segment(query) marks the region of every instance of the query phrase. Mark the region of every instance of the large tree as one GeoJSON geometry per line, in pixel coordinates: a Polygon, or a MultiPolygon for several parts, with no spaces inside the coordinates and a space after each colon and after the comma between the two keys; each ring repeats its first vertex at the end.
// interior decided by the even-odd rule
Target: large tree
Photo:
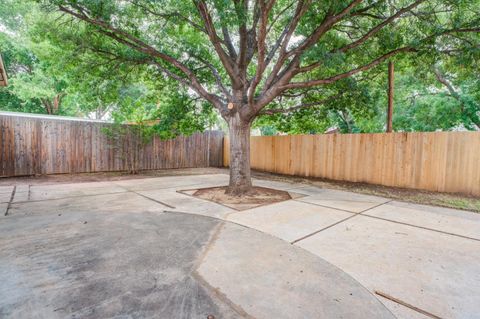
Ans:
{"type": "Polygon", "coordinates": [[[230,175],[229,194],[240,195],[251,190],[249,141],[251,123],[259,114],[288,112],[321,104],[343,92],[331,93],[330,85],[368,70],[397,55],[414,54],[426,54],[447,49],[450,42],[461,36],[477,42],[480,22],[479,0],[428,1],[424,0],[351,0],[347,1],[279,0],[121,0],[51,0],[41,2],[48,9],[63,13],[58,22],[63,27],[79,21],[72,30],[81,29],[87,32],[72,32],[72,38],[81,34],[83,45],[114,60],[122,60],[134,64],[147,64],[183,85],[215,107],[229,126],[230,148],[230,175]],[[316,101],[306,97],[317,96],[316,101]]]}

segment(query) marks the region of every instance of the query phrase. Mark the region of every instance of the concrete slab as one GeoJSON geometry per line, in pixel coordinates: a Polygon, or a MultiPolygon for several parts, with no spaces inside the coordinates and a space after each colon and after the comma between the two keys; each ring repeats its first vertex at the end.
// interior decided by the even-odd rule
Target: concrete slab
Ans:
{"type": "MultiPolygon", "coordinates": [[[[337,209],[342,209],[350,212],[357,213],[369,209],[378,205],[389,201],[389,199],[373,196],[352,193],[343,191],[319,189],[319,193],[298,199],[300,201],[301,201],[337,209]]],[[[299,188],[294,191],[300,193],[311,194],[311,190],[306,190],[303,188],[299,188]]]]}
{"type": "Polygon", "coordinates": [[[15,190],[16,193],[29,192],[30,188],[30,185],[26,184],[18,184],[20,185],[16,185],[15,190]]]}
{"type": "Polygon", "coordinates": [[[290,242],[324,228],[352,215],[353,214],[333,209],[290,200],[284,202],[263,206],[245,211],[230,214],[227,218],[227,220],[259,230],[290,242]]]}
{"type": "Polygon", "coordinates": [[[480,261],[480,242],[400,224],[364,216],[357,216],[297,243],[300,246],[341,268],[372,291],[378,290],[443,318],[473,318],[480,313],[480,273],[477,268],[480,261]]]}
{"type": "MultiPolygon", "coordinates": [[[[423,227],[478,239],[480,234],[479,215],[461,211],[395,202],[372,208],[388,200],[382,198],[289,183],[262,181],[262,186],[290,190],[307,196],[299,199],[261,207],[251,211],[238,212],[217,204],[177,193],[180,189],[217,186],[229,182],[226,174],[213,175],[175,176],[112,182],[32,186],[29,193],[27,185],[19,185],[9,216],[0,217],[0,317],[12,318],[103,317],[158,317],[164,310],[167,318],[174,316],[171,311],[193,318],[205,318],[206,310],[213,309],[218,318],[234,318],[256,314],[260,318],[332,318],[334,312],[348,318],[355,317],[358,308],[366,319],[372,317],[364,305],[370,306],[372,301],[354,300],[334,297],[337,308],[328,298],[328,293],[337,294],[345,281],[334,274],[325,279],[324,261],[301,257],[296,248],[288,243],[248,229],[228,234],[229,229],[246,229],[240,226],[226,227],[210,250],[196,245],[196,239],[170,250],[163,248],[157,251],[165,257],[192,246],[206,254],[202,278],[193,272],[179,272],[176,266],[166,266],[164,278],[156,276],[164,267],[154,252],[157,248],[153,241],[162,241],[162,236],[167,236],[166,241],[175,241],[175,237],[190,231],[190,227],[179,226],[179,232],[174,234],[168,228],[177,229],[176,223],[161,220],[165,210],[184,212],[231,220],[290,241],[324,228],[357,212],[373,208],[363,214],[372,216],[357,216],[302,240],[297,244],[344,270],[372,291],[379,290],[444,318],[474,318],[480,311],[480,274],[477,269],[480,262],[479,241],[418,228],[423,227]],[[175,285],[162,284],[165,278],[178,278],[176,274],[183,274],[175,285]],[[139,195],[124,189],[143,189],[139,195]],[[104,194],[112,190],[121,189],[122,193],[104,194]],[[132,266],[131,253],[137,264],[132,266]],[[164,304],[166,308],[157,308],[158,303],[164,304]],[[346,300],[350,309],[344,308],[346,300]],[[145,231],[145,239],[139,235],[145,231]]],[[[399,318],[422,319],[423,315],[378,296],[381,301],[399,318]]],[[[9,194],[13,186],[2,187],[0,194],[9,194]]],[[[170,213],[195,219],[204,217],[170,213]]],[[[0,202],[0,213],[8,205],[0,202]]],[[[213,233],[200,227],[210,237],[213,233]]]]}
{"type": "Polygon", "coordinates": [[[5,193],[11,193],[13,189],[13,186],[0,186],[0,194],[5,193]]]}
{"type": "Polygon", "coordinates": [[[377,207],[365,213],[365,215],[379,217],[394,221],[410,224],[456,234],[461,236],[465,236],[478,239],[480,240],[480,214],[476,213],[446,208],[422,205],[400,202],[390,202],[390,203],[377,207]]]}
{"type": "Polygon", "coordinates": [[[30,215],[16,214],[2,218],[0,229],[0,318],[206,318],[209,314],[219,318],[369,318],[393,318],[386,308],[364,288],[339,269],[303,250],[278,239],[250,229],[211,218],[187,214],[142,212],[141,205],[142,197],[131,193],[123,193],[13,204],[17,207],[38,203],[30,215]],[[98,198],[132,195],[130,207],[125,201],[120,212],[117,206],[114,213],[105,212],[98,198]],[[67,205],[56,207],[56,203],[72,201],[79,202],[80,198],[86,201],[93,198],[101,205],[88,212],[67,205]],[[55,209],[45,210],[44,204],[50,204],[55,209]]]}
{"type": "Polygon", "coordinates": [[[193,275],[197,260],[219,221],[196,216],[171,214],[131,213],[106,214],[94,211],[90,214],[66,212],[61,216],[50,213],[37,214],[30,216],[11,216],[0,223],[0,310],[0,318],[206,318],[210,313],[217,318],[237,318],[241,317],[231,306],[197,281],[193,275]]]}
{"type": "Polygon", "coordinates": [[[29,201],[30,199],[30,195],[28,191],[24,191],[20,192],[15,191],[15,193],[12,202],[20,202],[29,201]]]}
{"type": "Polygon", "coordinates": [[[299,184],[290,183],[275,181],[257,179],[253,178],[252,181],[253,185],[256,186],[271,188],[281,190],[286,190],[293,189],[300,186],[299,184]]]}
{"type": "Polygon", "coordinates": [[[8,203],[0,203],[0,218],[5,215],[6,212],[8,207],[8,203]]]}
{"type": "Polygon", "coordinates": [[[196,175],[194,176],[194,180],[196,180],[207,183],[222,183],[222,185],[224,185],[228,184],[229,180],[229,174],[225,174],[221,173],[223,174],[218,174],[200,175],[196,175]]]}
{"type": "Polygon", "coordinates": [[[213,174],[211,175],[198,175],[176,176],[172,176],[134,180],[130,180],[116,181],[115,184],[119,186],[127,188],[134,191],[155,190],[172,188],[176,189],[194,187],[200,185],[204,185],[201,187],[218,186],[228,184],[228,175],[222,174],[213,174]]]}
{"type": "Polygon", "coordinates": [[[54,199],[70,197],[104,194],[125,192],[126,190],[110,182],[91,182],[87,183],[62,184],[50,185],[31,185],[29,192],[29,197],[27,197],[28,193],[28,190],[20,191],[15,193],[14,202],[29,200],[39,200],[54,199]]]}
{"type": "Polygon", "coordinates": [[[299,187],[296,187],[295,190],[297,192],[305,195],[312,196],[321,194],[329,190],[327,189],[309,185],[299,184],[299,187]]]}
{"type": "Polygon", "coordinates": [[[0,193],[0,203],[7,203],[9,202],[11,198],[12,192],[10,191],[11,192],[0,193]]]}
{"type": "Polygon", "coordinates": [[[166,204],[170,206],[169,210],[177,212],[181,212],[201,215],[224,219],[229,214],[236,211],[232,209],[222,205],[217,204],[213,202],[196,198],[188,195],[177,192],[171,189],[161,190],[140,191],[137,193],[152,199],[166,204]]]}
{"type": "Polygon", "coordinates": [[[133,214],[141,212],[161,212],[169,207],[160,204],[133,193],[117,193],[115,194],[106,194],[102,195],[77,197],[49,200],[24,202],[20,203],[13,203],[9,211],[9,215],[28,215],[54,212],[58,213],[67,212],[78,212],[89,213],[99,211],[105,213],[129,212],[133,214]]]}
{"type": "Polygon", "coordinates": [[[305,318],[395,318],[392,314],[372,295],[363,287],[337,268],[318,258],[281,240],[233,224],[227,223],[210,246],[198,269],[198,274],[211,286],[215,288],[252,317],[260,319],[305,318]]]}

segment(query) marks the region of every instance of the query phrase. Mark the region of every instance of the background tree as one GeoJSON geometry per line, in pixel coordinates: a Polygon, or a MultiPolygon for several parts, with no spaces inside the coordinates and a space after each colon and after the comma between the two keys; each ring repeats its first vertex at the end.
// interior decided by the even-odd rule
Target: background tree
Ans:
{"type": "Polygon", "coordinates": [[[158,136],[163,139],[176,137],[181,134],[188,135],[201,130],[209,125],[210,121],[214,120],[213,114],[209,105],[198,108],[196,101],[192,101],[185,92],[177,92],[168,94],[172,88],[167,85],[159,92],[147,86],[147,81],[122,87],[119,95],[116,99],[115,112],[112,113],[114,124],[103,131],[110,139],[110,147],[114,148],[127,165],[129,174],[137,174],[139,170],[139,165],[143,150],[145,145],[151,142],[154,136],[158,136]],[[180,112],[176,109],[180,106],[180,112]],[[210,109],[205,111],[204,107],[210,109]]]}
{"type": "MultiPolygon", "coordinates": [[[[0,89],[0,109],[26,112],[78,116],[96,119],[104,119],[115,120],[116,124],[121,120],[132,123],[139,119],[126,106],[126,101],[140,101],[154,111],[145,114],[156,120],[155,131],[161,138],[170,138],[182,134],[189,134],[210,127],[215,120],[215,115],[210,104],[201,101],[176,82],[166,78],[158,72],[150,72],[148,65],[136,63],[126,64],[111,56],[100,55],[82,40],[81,32],[88,33],[87,29],[76,29],[78,37],[71,37],[75,24],[62,24],[57,15],[44,14],[36,3],[8,0],[0,0],[0,47],[11,79],[9,87],[0,89]]],[[[111,46],[113,41],[106,38],[100,38],[103,46],[111,46]]]]}
{"type": "Polygon", "coordinates": [[[37,17],[38,13],[33,9],[37,6],[29,6],[25,3],[8,1],[1,6],[0,11],[1,28],[0,39],[1,50],[5,60],[7,72],[11,80],[9,88],[3,88],[0,93],[6,104],[1,106],[8,110],[41,112],[49,114],[66,114],[60,109],[66,84],[61,73],[55,71],[55,63],[51,63],[56,55],[55,49],[46,42],[39,44],[33,43],[28,35],[27,20],[33,16],[37,17]],[[43,60],[38,56],[44,54],[52,58],[48,60],[43,60]]]}
{"type": "MultiPolygon", "coordinates": [[[[417,131],[480,130],[478,123],[480,113],[478,60],[468,65],[467,69],[463,63],[446,68],[444,58],[436,63],[432,63],[438,67],[421,68],[397,61],[395,80],[394,111],[393,126],[395,131],[417,131]],[[443,70],[437,75],[439,65],[443,70]]],[[[264,132],[263,126],[269,128],[275,133],[302,134],[314,134],[323,133],[330,128],[336,128],[342,133],[366,133],[385,132],[387,97],[387,65],[375,69],[379,72],[367,72],[370,76],[355,85],[349,87],[347,98],[341,98],[331,103],[324,103],[313,108],[296,110],[286,114],[261,115],[253,124],[264,132]]]]}
{"type": "MultiPolygon", "coordinates": [[[[18,46],[9,39],[4,33],[0,33],[0,44],[1,52],[9,79],[15,78],[15,75],[24,72],[30,71],[33,67],[35,61],[32,58],[29,51],[18,46]]],[[[3,110],[27,112],[40,113],[45,112],[39,100],[32,100],[24,101],[13,92],[12,88],[12,84],[9,80],[9,87],[0,87],[0,106],[3,110]]]]}

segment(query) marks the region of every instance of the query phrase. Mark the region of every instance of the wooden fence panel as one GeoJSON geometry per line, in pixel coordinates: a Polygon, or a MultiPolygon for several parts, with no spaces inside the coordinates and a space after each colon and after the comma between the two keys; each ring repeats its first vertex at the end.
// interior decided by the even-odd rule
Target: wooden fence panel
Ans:
{"type": "MultiPolygon", "coordinates": [[[[19,116],[12,114],[0,114],[0,176],[20,176],[24,175],[93,172],[108,171],[121,171],[129,169],[123,152],[129,145],[123,141],[116,146],[103,131],[111,124],[98,122],[70,120],[59,117],[28,117],[24,115],[19,116]]],[[[187,137],[181,136],[171,140],[162,140],[156,137],[140,150],[139,170],[154,169],[183,168],[217,166],[223,166],[223,133],[219,131],[208,131],[203,133],[196,133],[187,137]]]]}
{"type": "MultiPolygon", "coordinates": [[[[289,175],[316,177],[355,182],[363,182],[390,186],[446,192],[455,192],[480,196],[480,132],[415,132],[410,133],[346,134],[341,134],[251,137],[251,164],[253,169],[289,175]]],[[[224,167],[229,165],[229,140],[224,138],[224,167]]]]}

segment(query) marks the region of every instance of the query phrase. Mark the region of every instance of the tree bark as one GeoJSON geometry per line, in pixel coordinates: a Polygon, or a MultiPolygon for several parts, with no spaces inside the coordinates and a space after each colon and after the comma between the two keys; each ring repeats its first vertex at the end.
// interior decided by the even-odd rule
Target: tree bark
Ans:
{"type": "Polygon", "coordinates": [[[252,187],[250,161],[250,133],[251,121],[246,121],[241,119],[238,113],[236,113],[228,120],[229,128],[230,152],[230,181],[226,193],[230,195],[239,196],[243,195],[249,192],[252,187]]]}

